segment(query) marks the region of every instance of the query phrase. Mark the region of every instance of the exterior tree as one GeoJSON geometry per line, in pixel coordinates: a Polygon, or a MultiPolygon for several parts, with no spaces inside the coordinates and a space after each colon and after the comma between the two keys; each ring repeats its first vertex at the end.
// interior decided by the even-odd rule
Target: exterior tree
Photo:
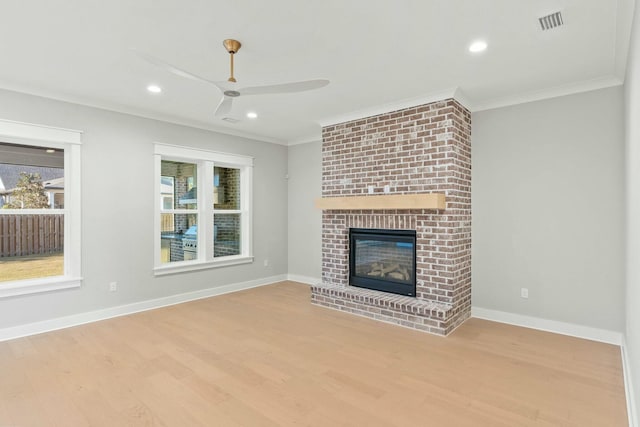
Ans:
{"type": "Polygon", "coordinates": [[[10,203],[4,205],[3,208],[10,209],[40,209],[49,207],[49,203],[47,195],[45,194],[44,187],[40,175],[36,173],[29,173],[21,172],[19,181],[11,194],[11,199],[10,203]]]}

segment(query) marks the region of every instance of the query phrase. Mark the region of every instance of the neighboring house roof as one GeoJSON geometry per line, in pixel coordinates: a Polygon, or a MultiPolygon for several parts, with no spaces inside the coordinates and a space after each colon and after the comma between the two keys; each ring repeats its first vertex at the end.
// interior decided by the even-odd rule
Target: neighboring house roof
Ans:
{"type": "Polygon", "coordinates": [[[9,192],[15,188],[20,178],[20,173],[22,172],[39,174],[46,187],[53,188],[63,188],[64,169],[60,168],[29,166],[6,164],[0,163],[0,193],[4,193],[9,192]],[[51,186],[47,186],[47,182],[51,182],[51,186]]]}
{"type": "Polygon", "coordinates": [[[46,181],[43,181],[43,183],[45,190],[64,189],[64,177],[60,177],[60,178],[51,179],[46,181]]]}

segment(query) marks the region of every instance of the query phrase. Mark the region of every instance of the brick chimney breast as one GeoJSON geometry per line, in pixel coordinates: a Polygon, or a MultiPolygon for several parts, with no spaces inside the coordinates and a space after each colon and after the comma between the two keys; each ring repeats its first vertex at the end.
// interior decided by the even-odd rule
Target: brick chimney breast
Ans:
{"type": "Polygon", "coordinates": [[[364,196],[369,194],[369,187],[373,187],[373,195],[382,195],[386,185],[390,194],[442,193],[446,195],[446,208],[442,210],[324,210],[322,218],[322,282],[312,287],[312,303],[423,331],[444,335],[449,333],[471,315],[471,116],[469,111],[453,98],[428,104],[329,126],[323,127],[322,164],[322,197],[364,196]],[[416,230],[416,298],[349,286],[349,228],[405,229],[416,230]]]}

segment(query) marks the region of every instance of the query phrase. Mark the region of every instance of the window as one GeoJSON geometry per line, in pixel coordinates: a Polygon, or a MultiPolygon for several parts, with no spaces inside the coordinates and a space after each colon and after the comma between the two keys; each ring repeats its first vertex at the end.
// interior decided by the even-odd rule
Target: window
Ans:
{"type": "Polygon", "coordinates": [[[79,170],[80,136],[79,132],[0,120],[0,272],[0,297],[4,297],[81,286],[80,264],[80,174],[79,170]]]}
{"type": "Polygon", "coordinates": [[[155,215],[156,227],[155,274],[159,275],[191,270],[243,263],[252,262],[251,227],[251,188],[253,160],[248,157],[167,145],[157,144],[155,148],[156,176],[156,194],[158,210],[155,215]]]}

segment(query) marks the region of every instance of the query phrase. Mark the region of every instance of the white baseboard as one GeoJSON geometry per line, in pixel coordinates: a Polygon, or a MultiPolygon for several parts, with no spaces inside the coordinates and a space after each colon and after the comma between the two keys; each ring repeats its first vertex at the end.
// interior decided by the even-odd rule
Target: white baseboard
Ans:
{"type": "Polygon", "coordinates": [[[569,323],[533,317],[511,313],[477,307],[472,307],[472,317],[520,326],[535,329],[581,338],[617,345],[622,345],[622,333],[618,332],[569,323]]]}
{"type": "Polygon", "coordinates": [[[293,274],[288,274],[287,276],[287,280],[293,281],[301,283],[310,285],[314,285],[320,283],[322,279],[313,277],[293,274]]]}
{"type": "Polygon", "coordinates": [[[622,361],[624,382],[625,386],[625,391],[629,424],[630,427],[638,427],[638,414],[637,410],[634,390],[631,372],[631,367],[629,357],[627,351],[626,338],[623,336],[621,348],[622,361]]]}
{"type": "Polygon", "coordinates": [[[0,329],[0,342],[8,340],[70,327],[111,318],[149,310],[204,298],[235,292],[287,280],[287,275],[283,274],[254,280],[226,285],[149,300],[88,312],[32,323],[0,329]]]}

